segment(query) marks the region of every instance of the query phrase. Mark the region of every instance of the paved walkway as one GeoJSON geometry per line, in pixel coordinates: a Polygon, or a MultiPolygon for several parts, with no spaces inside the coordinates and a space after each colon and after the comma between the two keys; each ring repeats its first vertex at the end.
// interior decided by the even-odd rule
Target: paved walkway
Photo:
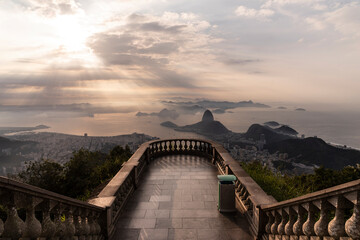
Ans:
{"type": "Polygon", "coordinates": [[[154,239],[158,240],[165,239],[219,239],[223,240],[232,239],[246,240],[251,238],[249,233],[248,224],[244,216],[238,213],[234,214],[222,214],[217,211],[217,169],[204,158],[194,156],[178,155],[158,158],[151,164],[140,183],[139,187],[131,198],[119,220],[115,235],[115,239],[142,239],[154,239]]]}

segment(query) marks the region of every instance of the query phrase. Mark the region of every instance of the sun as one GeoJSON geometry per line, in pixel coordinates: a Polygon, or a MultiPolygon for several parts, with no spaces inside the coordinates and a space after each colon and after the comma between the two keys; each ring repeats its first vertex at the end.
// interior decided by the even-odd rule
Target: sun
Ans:
{"type": "Polygon", "coordinates": [[[86,18],[78,15],[61,15],[57,16],[53,23],[53,35],[55,39],[55,44],[56,48],[61,50],[63,54],[60,59],[56,59],[58,63],[62,63],[71,62],[72,60],[81,61],[83,66],[87,67],[91,67],[98,66],[100,62],[99,58],[95,55],[89,46],[87,46],[87,40],[93,33],[94,35],[93,28],[89,23],[88,25],[86,18]]]}
{"type": "Polygon", "coordinates": [[[75,15],[61,15],[57,16],[54,22],[55,32],[58,44],[67,50],[67,51],[72,52],[81,51],[88,47],[86,45],[86,40],[91,34],[88,28],[85,24],[81,22],[81,18],[75,15]]]}

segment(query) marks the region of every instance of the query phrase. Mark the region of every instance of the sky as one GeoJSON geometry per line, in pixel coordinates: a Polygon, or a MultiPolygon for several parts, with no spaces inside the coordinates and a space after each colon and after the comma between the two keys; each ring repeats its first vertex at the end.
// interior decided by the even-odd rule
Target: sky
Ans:
{"type": "Polygon", "coordinates": [[[360,60],[360,1],[306,0],[154,0],[2,0],[0,6],[0,114],[16,112],[41,112],[52,111],[80,113],[84,115],[126,113],[161,107],[160,101],[177,97],[235,101],[250,100],[267,104],[276,103],[309,106],[314,105],[339,109],[351,109],[360,112],[360,60]]]}

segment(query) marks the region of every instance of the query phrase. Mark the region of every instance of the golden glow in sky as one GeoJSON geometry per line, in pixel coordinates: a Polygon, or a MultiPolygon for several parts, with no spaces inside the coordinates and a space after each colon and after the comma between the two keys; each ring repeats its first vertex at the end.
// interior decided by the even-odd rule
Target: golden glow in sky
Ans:
{"type": "Polygon", "coordinates": [[[28,106],[30,111],[34,105],[81,104],[121,106],[151,105],[169,97],[208,98],[235,101],[252,99],[258,102],[282,102],[326,104],[342,108],[350,107],[359,110],[360,69],[358,65],[360,57],[360,2],[354,1],[297,0],[292,1],[268,0],[229,2],[211,0],[187,1],[183,0],[169,1],[138,1],[48,0],[14,0],[0,2],[0,101],[0,108],[6,106],[7,111],[13,106],[28,106]]]}

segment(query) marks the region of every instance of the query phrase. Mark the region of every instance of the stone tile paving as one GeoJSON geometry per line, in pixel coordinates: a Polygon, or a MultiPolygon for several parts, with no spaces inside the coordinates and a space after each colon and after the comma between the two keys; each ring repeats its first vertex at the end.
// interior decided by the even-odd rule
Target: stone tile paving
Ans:
{"type": "Polygon", "coordinates": [[[249,233],[249,229],[248,224],[244,216],[239,213],[231,214],[221,214],[217,209],[217,204],[218,188],[216,175],[218,170],[204,158],[200,157],[183,155],[160,157],[152,162],[140,183],[138,188],[129,201],[120,217],[114,239],[124,239],[135,240],[154,239],[158,240],[165,239],[218,239],[225,240],[236,239],[243,240],[252,239],[249,233]]]}

